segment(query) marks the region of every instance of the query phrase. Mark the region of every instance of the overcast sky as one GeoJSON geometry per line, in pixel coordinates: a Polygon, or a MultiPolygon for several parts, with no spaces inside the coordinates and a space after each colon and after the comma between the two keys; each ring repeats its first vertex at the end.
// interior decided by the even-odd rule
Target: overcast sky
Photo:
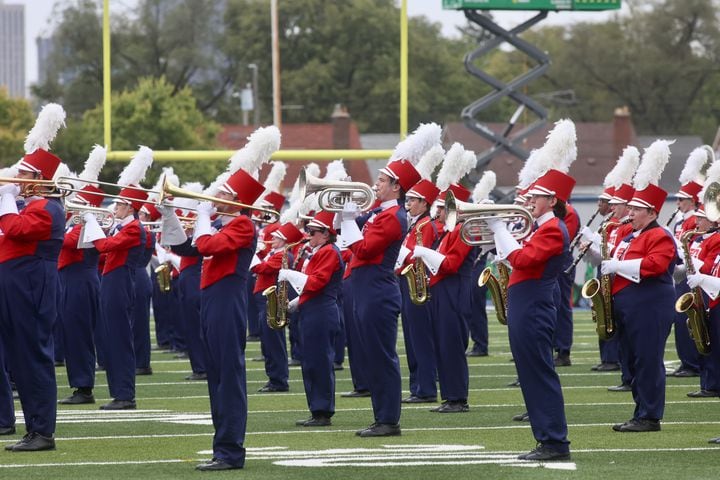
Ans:
{"type": "MultiPolygon", "coordinates": [[[[5,4],[26,4],[25,12],[26,24],[26,80],[28,84],[36,82],[38,78],[36,37],[48,34],[51,30],[52,21],[51,17],[53,6],[57,0],[4,0],[5,4]]],[[[453,36],[456,32],[455,26],[466,24],[463,12],[442,9],[442,0],[408,0],[408,10],[410,16],[416,16],[423,15],[443,24],[443,33],[447,36],[453,36]]],[[[608,13],[585,13],[563,12],[561,13],[551,13],[545,23],[561,24],[582,21],[602,20],[608,18],[608,13]]],[[[532,12],[494,12],[495,18],[503,27],[508,28],[517,24],[531,16],[532,12]]],[[[111,0],[111,12],[116,9],[126,9],[136,4],[138,0],[111,0]]],[[[281,9],[283,2],[293,0],[278,0],[281,9]]]]}

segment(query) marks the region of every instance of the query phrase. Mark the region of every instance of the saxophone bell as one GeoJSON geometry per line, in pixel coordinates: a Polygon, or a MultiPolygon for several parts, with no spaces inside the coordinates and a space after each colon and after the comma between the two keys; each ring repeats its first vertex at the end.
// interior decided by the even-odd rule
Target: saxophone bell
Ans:
{"type": "Polygon", "coordinates": [[[481,273],[478,279],[478,287],[488,286],[487,287],[496,310],[496,315],[500,324],[507,325],[507,289],[509,274],[506,266],[502,263],[498,263],[498,277],[494,275],[490,267],[486,267],[481,273]]]}

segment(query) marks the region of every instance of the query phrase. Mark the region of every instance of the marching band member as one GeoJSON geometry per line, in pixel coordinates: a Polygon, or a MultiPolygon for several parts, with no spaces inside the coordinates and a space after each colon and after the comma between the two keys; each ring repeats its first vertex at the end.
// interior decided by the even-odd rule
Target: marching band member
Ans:
{"type": "MultiPolygon", "coordinates": [[[[67,370],[69,385],[75,389],[71,395],[57,402],[66,405],[89,404],[96,402],[93,395],[96,361],[94,333],[100,313],[99,297],[100,281],[98,274],[99,253],[95,248],[78,249],[82,224],[78,222],[66,231],[58,263],[61,293],[59,307],[60,313],[59,318],[62,324],[67,370]]],[[[106,149],[96,144],[88,158],[83,171],[78,178],[89,183],[85,184],[71,201],[74,203],[99,208],[104,198],[102,190],[92,182],[97,180],[100,171],[106,160],[106,149]]]]}
{"type": "MultiPolygon", "coordinates": [[[[676,195],[678,213],[676,221],[672,227],[678,249],[681,236],[686,232],[696,228],[696,220],[695,211],[700,201],[698,194],[702,190],[704,177],[701,172],[707,161],[707,151],[702,146],[691,151],[679,178],[681,186],[676,195]]],[[[674,325],[675,347],[680,363],[676,370],[667,375],[675,377],[691,377],[700,375],[701,356],[695,347],[686,325],[687,315],[676,311],[674,325]]],[[[690,290],[685,279],[687,270],[683,264],[682,255],[680,255],[673,275],[675,282],[676,299],[690,290]]]]}
{"type": "Polygon", "coordinates": [[[340,291],[344,264],[339,250],[334,244],[337,235],[333,227],[333,212],[321,211],[308,222],[306,229],[310,239],[308,245],[312,248],[310,258],[304,262],[302,273],[291,269],[281,269],[278,276],[278,281],[288,281],[300,296],[290,303],[296,305],[300,314],[301,342],[303,346],[302,367],[303,380],[307,402],[311,415],[309,419],[296,422],[297,426],[314,427],[329,426],[335,411],[335,375],[334,371],[335,337],[340,333],[340,315],[337,298],[340,291]]]}
{"type": "Polygon", "coordinates": [[[507,289],[508,300],[507,321],[510,344],[533,433],[538,445],[532,452],[518,456],[519,459],[541,461],[569,459],[570,455],[563,397],[559,378],[555,370],[552,353],[554,332],[557,312],[553,298],[558,276],[564,267],[570,239],[562,219],[565,213],[565,204],[571,194],[575,180],[565,173],[576,156],[574,124],[567,120],[560,120],[549,134],[548,141],[539,154],[545,164],[554,164],[559,169],[550,169],[537,180],[528,192],[534,222],[531,236],[525,239],[521,247],[500,220],[490,220],[487,225],[492,230],[499,260],[507,260],[513,268],[507,289]],[[562,140],[558,149],[556,139],[562,140]]]}
{"type": "Polygon", "coordinates": [[[655,184],[669,159],[671,142],[659,140],[647,148],[634,179],[635,194],[629,203],[631,223],[618,230],[618,242],[612,254],[613,258],[601,262],[601,273],[614,275],[612,279],[613,313],[623,353],[623,359],[627,358],[632,381],[631,387],[636,407],[632,418],[626,422],[614,425],[613,430],[620,432],[636,432],[659,431],[665,403],[664,346],[674,317],[674,290],[672,282],[672,273],[677,255],[674,238],[657,223],[657,217],[668,194],[655,184]]]}
{"type": "MultiPolygon", "coordinates": [[[[19,213],[15,198],[22,192],[16,184],[8,184],[0,187],[0,266],[0,340],[5,358],[16,385],[22,407],[27,433],[19,442],[4,447],[10,451],[28,451],[51,450],[55,448],[56,401],[57,396],[52,333],[57,314],[58,257],[62,246],[65,218],[62,201],[44,192],[46,187],[34,184],[25,184],[26,207],[19,213]]],[[[50,142],[64,123],[65,113],[58,104],[47,104],[41,111],[25,142],[25,155],[19,164],[16,178],[26,180],[52,180],[61,160],[48,152],[50,142]]]]}
{"type": "Polygon", "coordinates": [[[152,375],[152,369],[150,365],[151,357],[150,322],[150,308],[152,300],[153,286],[148,270],[148,265],[155,254],[157,241],[156,234],[144,223],[158,222],[162,215],[152,203],[144,203],[138,213],[138,217],[145,230],[146,241],[144,247],[143,257],[136,269],[134,277],[135,293],[135,299],[133,311],[133,330],[134,338],[133,343],[135,354],[136,375],[152,375]]]}
{"type": "Polygon", "coordinates": [[[100,330],[105,351],[105,367],[112,401],[99,407],[104,410],[135,409],[135,355],[132,311],[135,307],[135,280],[137,269],[141,267],[144,260],[146,232],[138,219],[138,214],[148,194],[137,187],[152,163],[152,150],[142,146],[121,174],[117,184],[123,186],[118,195],[124,198],[115,201],[115,218],[118,223],[111,231],[111,236],[107,238],[93,215],[85,214],[85,224],[81,248],[93,245],[101,253],[107,253],[100,289],[101,314],[100,319],[100,330]]]}
{"type": "MultiPolygon", "coordinates": [[[[554,343],[554,347],[556,354],[554,361],[555,366],[571,366],[570,354],[572,345],[573,335],[573,320],[572,297],[575,275],[575,270],[574,266],[567,274],[565,271],[573,262],[572,256],[568,253],[565,266],[558,277],[558,290],[559,296],[557,299],[556,304],[558,315],[555,333],[554,343]]],[[[563,220],[568,231],[569,236],[572,240],[578,233],[580,228],[580,219],[576,211],[570,203],[566,203],[566,214],[563,220]]]]}
{"type": "Polygon", "coordinates": [[[251,270],[257,277],[254,292],[255,300],[258,311],[258,317],[262,319],[261,338],[265,360],[265,370],[269,380],[267,384],[260,388],[258,392],[283,392],[288,391],[288,380],[289,376],[287,354],[286,338],[284,329],[272,329],[267,323],[267,299],[263,294],[264,290],[277,283],[278,273],[282,267],[283,256],[290,266],[293,261],[292,254],[286,250],[289,245],[299,242],[303,238],[303,234],[293,223],[286,223],[272,233],[271,248],[264,260],[260,261],[256,255],[253,259],[251,270]]]}
{"type": "MultiPolygon", "coordinates": [[[[432,403],[437,401],[437,390],[436,381],[437,369],[435,348],[433,338],[433,330],[428,302],[421,305],[414,304],[411,300],[408,282],[403,278],[398,278],[402,301],[402,326],[409,372],[409,387],[410,395],[402,400],[403,403],[432,403]]],[[[411,188],[406,195],[406,204],[410,221],[409,231],[405,237],[396,264],[395,272],[399,274],[409,265],[414,263],[412,252],[417,244],[432,249],[438,239],[438,230],[429,213],[430,207],[438,196],[440,190],[429,180],[423,179],[411,188]],[[421,239],[421,243],[417,243],[418,235],[421,239]]]]}

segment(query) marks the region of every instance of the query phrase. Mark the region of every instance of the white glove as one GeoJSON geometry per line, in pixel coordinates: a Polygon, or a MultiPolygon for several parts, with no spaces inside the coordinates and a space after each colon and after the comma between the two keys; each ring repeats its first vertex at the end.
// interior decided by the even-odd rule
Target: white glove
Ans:
{"type": "Polygon", "coordinates": [[[489,229],[494,233],[496,233],[501,230],[506,229],[506,227],[504,221],[498,218],[490,217],[485,221],[489,229]]]}
{"type": "Polygon", "coordinates": [[[343,209],[341,213],[343,222],[348,221],[352,221],[360,215],[360,211],[358,205],[354,201],[349,201],[343,205],[343,209]]]}
{"type": "Polygon", "coordinates": [[[0,187],[0,196],[7,194],[9,194],[13,196],[13,197],[17,197],[20,193],[20,188],[17,184],[11,183],[1,186],[0,187]]]}
{"type": "Polygon", "coordinates": [[[171,252],[166,252],[166,261],[170,263],[176,270],[180,270],[181,260],[182,260],[180,256],[171,252]]]}
{"type": "Polygon", "coordinates": [[[696,273],[692,275],[688,275],[687,281],[690,288],[694,288],[699,287],[713,300],[717,299],[720,294],[720,278],[710,275],[696,273]]]}
{"type": "Polygon", "coordinates": [[[256,254],[261,252],[265,250],[266,249],[266,245],[265,242],[259,240],[257,243],[255,252],[256,254]]]}
{"type": "Polygon", "coordinates": [[[610,274],[617,273],[620,263],[619,259],[612,258],[612,259],[601,261],[601,274],[606,274],[604,275],[610,274]]]}
{"type": "Polygon", "coordinates": [[[292,300],[288,302],[287,311],[290,313],[294,313],[298,310],[299,306],[299,297],[297,297],[292,300]]]}
{"type": "Polygon", "coordinates": [[[155,246],[155,253],[159,264],[162,264],[167,262],[168,261],[167,257],[167,253],[166,251],[160,244],[156,243],[155,246]]]}
{"type": "Polygon", "coordinates": [[[602,240],[601,235],[591,230],[586,226],[584,226],[581,231],[581,240],[587,243],[590,243],[595,245],[599,245],[602,240]]]}
{"type": "Polygon", "coordinates": [[[198,215],[202,214],[206,214],[209,217],[216,213],[216,209],[211,202],[200,202],[196,208],[198,215]]]}
{"type": "Polygon", "coordinates": [[[163,217],[169,215],[170,215],[175,212],[175,207],[172,205],[163,201],[164,202],[156,206],[157,210],[160,212],[163,217]]]}
{"type": "Polygon", "coordinates": [[[173,208],[168,208],[167,212],[162,211],[161,224],[161,241],[163,245],[171,246],[184,244],[187,239],[187,235],[173,208]]]}
{"type": "Polygon", "coordinates": [[[84,214],[83,218],[85,222],[83,229],[83,234],[81,238],[82,244],[89,244],[97,240],[106,238],[105,234],[102,230],[95,217],[95,216],[88,212],[84,214]]]}
{"type": "Polygon", "coordinates": [[[426,265],[433,275],[437,274],[441,265],[446,256],[432,249],[418,245],[413,250],[413,258],[420,258],[423,262],[426,265]]]}
{"type": "Polygon", "coordinates": [[[16,196],[10,193],[6,193],[0,196],[0,216],[8,214],[19,214],[18,209],[16,201],[16,196]]]}
{"type": "Polygon", "coordinates": [[[261,259],[256,255],[253,255],[249,268],[251,270],[257,265],[261,263],[261,259]]]}
{"type": "Polygon", "coordinates": [[[691,289],[698,287],[701,283],[703,274],[697,273],[693,274],[691,274],[687,275],[687,283],[691,289]]]}
{"type": "Polygon", "coordinates": [[[411,252],[408,248],[403,245],[402,245],[394,266],[395,271],[396,270],[401,267],[404,263],[407,257],[411,252]]]}
{"type": "Polygon", "coordinates": [[[301,294],[308,279],[308,275],[291,269],[280,269],[278,275],[278,281],[288,281],[295,291],[299,294],[301,294]]]}
{"type": "Polygon", "coordinates": [[[333,218],[333,227],[336,231],[341,229],[342,219],[342,214],[343,213],[339,212],[335,214],[333,218]]]}

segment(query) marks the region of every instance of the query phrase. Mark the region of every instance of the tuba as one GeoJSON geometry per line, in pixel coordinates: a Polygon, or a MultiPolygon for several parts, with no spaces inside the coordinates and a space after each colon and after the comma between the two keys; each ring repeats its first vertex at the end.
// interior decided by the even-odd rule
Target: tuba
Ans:
{"type": "MultiPolygon", "coordinates": [[[[583,286],[581,292],[581,296],[592,301],[591,312],[593,321],[596,325],[596,332],[601,340],[607,340],[613,337],[616,331],[616,327],[612,314],[612,297],[611,278],[610,274],[602,274],[600,279],[594,278],[587,281],[583,286]]],[[[601,226],[601,258],[606,261],[609,257],[608,244],[608,236],[610,227],[622,225],[624,223],[607,221],[601,226]]]]}
{"type": "Polygon", "coordinates": [[[489,292],[496,310],[496,315],[499,322],[503,325],[507,325],[507,291],[510,273],[508,267],[502,262],[497,263],[498,275],[494,275],[490,267],[485,268],[481,273],[477,283],[479,287],[487,286],[489,292]]]}
{"type": "Polygon", "coordinates": [[[154,270],[156,274],[157,278],[158,285],[162,293],[169,293],[171,290],[171,280],[172,268],[169,262],[165,262],[160,265],[154,270]]]}
{"type": "MultiPolygon", "coordinates": [[[[675,304],[675,310],[679,313],[684,313],[688,316],[687,325],[690,335],[694,342],[696,348],[701,355],[708,355],[711,350],[709,331],[709,322],[708,313],[706,309],[701,288],[697,287],[686,293],[685,293],[678,298],[675,304]]],[[[682,246],[686,266],[688,274],[695,274],[695,269],[690,252],[689,245],[692,238],[697,235],[703,235],[711,231],[703,232],[696,230],[689,230],[681,235],[680,241],[682,246]]]]}
{"type": "MultiPolygon", "coordinates": [[[[427,275],[425,266],[421,258],[417,258],[414,263],[407,266],[401,271],[401,275],[405,277],[408,283],[410,300],[416,305],[423,305],[429,300],[430,296],[428,289],[429,280],[427,275]]],[[[415,227],[416,245],[422,245],[422,228],[431,221],[429,219],[415,227]]]]}
{"type": "MultiPolygon", "coordinates": [[[[266,297],[267,303],[266,320],[269,327],[274,330],[282,330],[288,323],[287,309],[288,309],[288,281],[280,281],[277,286],[270,286],[261,293],[266,297]]],[[[289,267],[289,251],[293,245],[286,245],[283,250],[281,264],[281,268],[286,269],[289,267]]]]}
{"type": "Polygon", "coordinates": [[[318,203],[322,210],[334,212],[341,212],[345,203],[352,201],[356,202],[361,211],[369,210],[375,201],[375,194],[371,187],[361,182],[353,182],[322,179],[309,174],[304,168],[300,173],[298,180],[299,190],[299,198],[303,199],[311,194],[318,193],[318,203]]]}
{"type": "Polygon", "coordinates": [[[477,204],[457,200],[452,191],[448,190],[445,202],[446,218],[445,224],[448,231],[452,231],[459,222],[464,221],[460,231],[461,240],[471,246],[494,245],[493,233],[487,226],[486,221],[493,218],[515,221],[522,220],[524,228],[511,232],[512,236],[518,241],[523,239],[531,233],[533,221],[531,212],[524,207],[511,205],[477,204]]]}

